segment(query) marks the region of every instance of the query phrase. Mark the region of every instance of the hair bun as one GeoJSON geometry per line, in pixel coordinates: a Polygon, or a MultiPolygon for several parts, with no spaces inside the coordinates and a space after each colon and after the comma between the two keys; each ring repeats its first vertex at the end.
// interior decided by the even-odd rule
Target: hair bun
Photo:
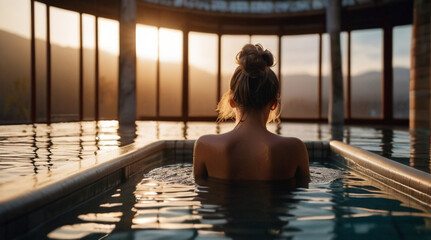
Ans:
{"type": "Polygon", "coordinates": [[[274,60],[272,53],[268,50],[264,50],[261,44],[252,45],[254,44],[246,44],[242,49],[237,55],[236,58],[237,62],[245,73],[252,77],[256,77],[260,76],[264,74],[267,68],[273,66],[274,60]]]}

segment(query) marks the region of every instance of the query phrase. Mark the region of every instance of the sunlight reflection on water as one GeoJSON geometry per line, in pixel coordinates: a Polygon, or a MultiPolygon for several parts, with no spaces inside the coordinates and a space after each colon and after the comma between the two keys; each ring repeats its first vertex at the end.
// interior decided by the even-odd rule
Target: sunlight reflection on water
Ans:
{"type": "Polygon", "coordinates": [[[188,163],[174,164],[155,169],[134,180],[119,186],[115,193],[121,196],[117,198],[112,198],[112,193],[92,203],[85,208],[69,215],[68,220],[51,227],[48,237],[58,239],[83,238],[93,238],[103,236],[109,239],[170,239],[237,239],[268,239],[292,237],[299,238],[333,238],[346,239],[352,237],[366,238],[371,236],[379,238],[401,232],[404,236],[419,239],[426,239],[431,232],[429,225],[431,218],[430,214],[399,201],[392,195],[374,186],[373,182],[353,172],[327,164],[323,165],[313,162],[311,166],[312,182],[309,188],[290,188],[283,184],[266,182],[242,183],[228,183],[221,181],[206,181],[196,185],[192,176],[192,165],[188,163]],[[123,203],[111,208],[101,207],[110,204],[123,203]],[[329,175],[324,181],[318,176],[329,175]],[[88,230],[90,225],[94,223],[94,229],[88,230]]]}
{"type": "MultiPolygon", "coordinates": [[[[71,122],[65,123],[22,125],[6,125],[0,126],[0,184],[21,176],[36,174],[40,172],[46,172],[64,165],[71,161],[78,161],[105,151],[124,145],[136,142],[164,139],[196,139],[203,134],[215,134],[224,133],[231,130],[236,124],[229,122],[217,124],[212,122],[171,122],[137,121],[136,126],[129,128],[120,128],[117,121],[105,121],[93,122],[71,122]]],[[[337,139],[376,153],[424,171],[430,172],[430,135],[428,131],[407,131],[407,129],[393,129],[381,127],[366,127],[346,126],[342,128],[333,129],[326,124],[301,123],[268,124],[269,131],[285,136],[294,136],[306,140],[324,140],[337,139]]]]}

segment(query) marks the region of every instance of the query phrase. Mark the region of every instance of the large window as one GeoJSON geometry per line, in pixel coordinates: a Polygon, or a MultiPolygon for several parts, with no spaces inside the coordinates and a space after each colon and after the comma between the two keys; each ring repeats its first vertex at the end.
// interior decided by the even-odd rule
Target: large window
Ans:
{"type": "Polygon", "coordinates": [[[31,64],[30,57],[31,51],[30,46],[30,1],[26,0],[0,0],[0,51],[1,55],[0,64],[0,122],[22,122],[30,120],[30,78],[31,64]]]}
{"type": "Polygon", "coordinates": [[[393,32],[393,118],[403,118],[405,119],[409,117],[409,91],[410,69],[410,54],[411,34],[412,28],[410,24],[406,26],[402,26],[394,27],[393,32]]]}
{"type": "Polygon", "coordinates": [[[159,39],[160,79],[160,116],[181,116],[182,112],[182,84],[183,78],[182,79],[183,70],[182,72],[183,56],[183,35],[182,31],[164,28],[159,28],[159,39]]]}
{"type": "Polygon", "coordinates": [[[50,7],[50,29],[51,51],[51,115],[52,121],[62,121],[79,120],[79,46],[79,14],[74,12],[53,7],[50,7]]]}
{"type": "Polygon", "coordinates": [[[218,36],[215,34],[210,34],[191,32],[189,34],[189,111],[189,116],[216,116],[217,92],[217,82],[218,60],[218,36]]]}
{"type": "Polygon", "coordinates": [[[119,62],[119,25],[118,21],[102,18],[98,18],[98,25],[99,67],[99,82],[98,86],[99,90],[99,119],[117,119],[118,93],[118,76],[119,72],[118,68],[119,62]]]}
{"type": "Polygon", "coordinates": [[[281,116],[288,118],[318,118],[318,62],[319,44],[319,35],[315,34],[311,35],[282,36],[281,73],[281,96],[282,104],[281,102],[282,111],[281,116]]]}
{"type": "Polygon", "coordinates": [[[82,18],[83,50],[83,109],[83,120],[94,120],[95,116],[95,87],[96,77],[95,73],[96,67],[95,63],[96,53],[95,45],[96,43],[95,21],[96,21],[95,17],[91,15],[83,14],[82,18]]]}
{"type": "Polygon", "coordinates": [[[137,68],[137,113],[138,117],[153,117],[157,116],[168,117],[178,117],[182,115],[183,57],[183,35],[182,31],[164,28],[159,29],[156,27],[138,24],[136,30],[137,68]]]}
{"type": "Polygon", "coordinates": [[[382,57],[382,41],[383,33],[381,29],[370,29],[366,30],[351,31],[351,114],[352,118],[378,118],[382,117],[382,68],[383,64],[382,57]]]}
{"type": "Polygon", "coordinates": [[[157,69],[158,47],[158,31],[157,27],[138,24],[136,30],[136,40],[137,62],[137,117],[156,117],[157,85],[157,69]]]}

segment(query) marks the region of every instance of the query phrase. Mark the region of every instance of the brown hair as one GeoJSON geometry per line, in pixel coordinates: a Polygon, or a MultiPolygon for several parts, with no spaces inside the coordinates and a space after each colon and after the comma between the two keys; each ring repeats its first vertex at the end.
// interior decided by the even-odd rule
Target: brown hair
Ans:
{"type": "MultiPolygon", "coordinates": [[[[217,111],[219,112],[218,121],[234,118],[235,114],[229,103],[230,98],[234,101],[235,105],[244,112],[251,110],[260,110],[269,105],[279,101],[280,91],[280,84],[277,77],[270,67],[274,65],[274,59],[272,54],[269,50],[264,50],[261,44],[251,45],[253,44],[246,44],[236,56],[236,61],[239,65],[234,72],[230,81],[230,86],[228,91],[223,96],[217,107],[217,111]]],[[[278,121],[280,113],[279,103],[276,109],[271,111],[268,122],[274,121],[278,121]]]]}

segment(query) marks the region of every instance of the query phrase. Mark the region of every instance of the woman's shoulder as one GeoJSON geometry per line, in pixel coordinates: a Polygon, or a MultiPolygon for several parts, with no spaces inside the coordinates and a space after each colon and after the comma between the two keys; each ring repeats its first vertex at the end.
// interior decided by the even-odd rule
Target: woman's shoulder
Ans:
{"type": "Polygon", "coordinates": [[[210,134],[208,135],[203,135],[198,138],[195,143],[195,148],[198,147],[209,147],[217,145],[217,143],[221,142],[222,140],[222,136],[218,134],[210,134]]]}
{"type": "Polygon", "coordinates": [[[207,144],[209,144],[215,141],[219,140],[220,136],[221,135],[215,134],[210,134],[206,135],[203,135],[199,137],[196,141],[196,143],[207,144]]]}
{"type": "Polygon", "coordinates": [[[305,145],[301,139],[294,137],[283,137],[285,143],[288,144],[295,146],[305,146],[305,145]]]}
{"type": "Polygon", "coordinates": [[[271,133],[272,137],[274,140],[282,145],[287,146],[285,145],[291,146],[295,146],[295,147],[305,145],[302,140],[296,137],[294,137],[282,136],[271,133]]]}
{"type": "Polygon", "coordinates": [[[289,137],[276,135],[275,139],[276,139],[277,144],[276,145],[283,149],[287,151],[298,150],[298,151],[302,151],[306,150],[306,147],[304,143],[301,139],[294,137],[289,137]]]}

